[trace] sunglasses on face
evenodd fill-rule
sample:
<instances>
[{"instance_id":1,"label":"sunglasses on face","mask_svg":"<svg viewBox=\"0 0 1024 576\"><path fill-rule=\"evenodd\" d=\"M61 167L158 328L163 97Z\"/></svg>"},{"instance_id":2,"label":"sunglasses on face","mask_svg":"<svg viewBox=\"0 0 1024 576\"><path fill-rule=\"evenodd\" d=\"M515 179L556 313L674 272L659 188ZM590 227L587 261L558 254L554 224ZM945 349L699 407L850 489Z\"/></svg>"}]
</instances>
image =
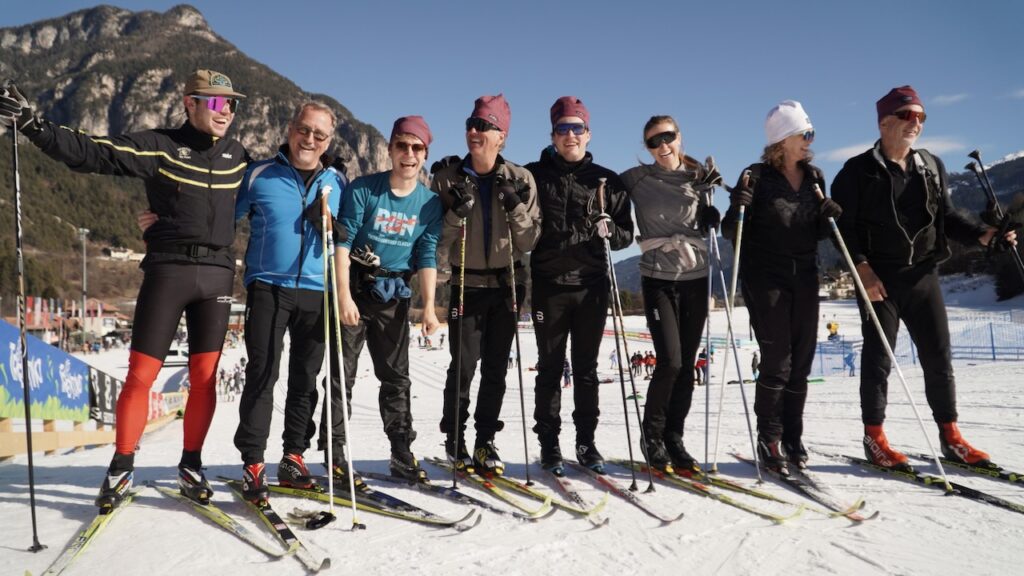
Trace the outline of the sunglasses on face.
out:
<instances>
[{"instance_id":1,"label":"sunglasses on face","mask_svg":"<svg viewBox=\"0 0 1024 576\"><path fill-rule=\"evenodd\" d=\"M316 142L323 142L330 138L330 134L325 133L306 126L301 125L293 127L297 133L304 137L308 137L312 134Z\"/></svg>"},{"instance_id":2,"label":"sunglasses on face","mask_svg":"<svg viewBox=\"0 0 1024 576\"><path fill-rule=\"evenodd\" d=\"M926 113L922 111L906 110L902 110L891 113L891 115L894 116L903 121L910 121L917 120L923 124L927 118Z\"/></svg>"},{"instance_id":3,"label":"sunglasses on face","mask_svg":"<svg viewBox=\"0 0 1024 576\"><path fill-rule=\"evenodd\" d=\"M588 129L585 123L561 123L555 125L553 131L560 136L568 135L570 132L577 136L583 135Z\"/></svg>"},{"instance_id":4,"label":"sunglasses on face","mask_svg":"<svg viewBox=\"0 0 1024 576\"><path fill-rule=\"evenodd\" d=\"M205 106L211 111L224 113L222 112L232 113L236 112L239 103L238 99L225 96L205 96L193 95L192 98L197 102L205 102Z\"/></svg>"},{"instance_id":5,"label":"sunglasses on face","mask_svg":"<svg viewBox=\"0 0 1024 576\"><path fill-rule=\"evenodd\" d=\"M677 136L677 132L673 131L667 131L651 136L645 140L645 144L648 149L657 149L663 144L668 144L676 140Z\"/></svg>"},{"instance_id":6,"label":"sunglasses on face","mask_svg":"<svg viewBox=\"0 0 1024 576\"><path fill-rule=\"evenodd\" d=\"M814 130L810 130L802 133L802 137L804 141L810 141L814 140L815 136L815 132Z\"/></svg>"},{"instance_id":7,"label":"sunglasses on face","mask_svg":"<svg viewBox=\"0 0 1024 576\"><path fill-rule=\"evenodd\" d=\"M466 130L467 132L474 129L478 132L496 131L500 131L500 128L493 124L477 117L471 117L466 120Z\"/></svg>"},{"instance_id":8,"label":"sunglasses on face","mask_svg":"<svg viewBox=\"0 0 1024 576\"><path fill-rule=\"evenodd\" d=\"M424 144L418 143L413 143L401 141L396 141L391 145L398 151L407 153L411 151L415 154L419 154L425 151L427 148Z\"/></svg>"}]
</instances>

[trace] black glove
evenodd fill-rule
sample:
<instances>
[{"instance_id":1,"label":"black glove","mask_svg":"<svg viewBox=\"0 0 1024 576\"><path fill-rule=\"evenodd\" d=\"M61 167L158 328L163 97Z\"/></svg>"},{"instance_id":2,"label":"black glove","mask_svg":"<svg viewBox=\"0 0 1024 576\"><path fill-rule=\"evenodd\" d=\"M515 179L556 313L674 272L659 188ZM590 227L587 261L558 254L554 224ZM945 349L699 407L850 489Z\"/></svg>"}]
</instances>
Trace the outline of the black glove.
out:
<instances>
[{"instance_id":1,"label":"black glove","mask_svg":"<svg viewBox=\"0 0 1024 576\"><path fill-rule=\"evenodd\" d=\"M463 219L468 218L472 212L474 205L474 197L466 190L465 183L451 185L450 191L453 197L453 203L450 209L456 216Z\"/></svg>"},{"instance_id":2,"label":"black glove","mask_svg":"<svg viewBox=\"0 0 1024 576\"><path fill-rule=\"evenodd\" d=\"M609 214L603 213L594 214L587 218L586 228L592 231L592 237L598 237L602 239L611 237L611 229L614 224Z\"/></svg>"},{"instance_id":3,"label":"black glove","mask_svg":"<svg viewBox=\"0 0 1024 576\"><path fill-rule=\"evenodd\" d=\"M729 190L730 194L730 205L737 208L741 206L748 207L752 204L753 198L753 191L749 179L748 172L745 171L741 176L735 187Z\"/></svg>"},{"instance_id":4,"label":"black glove","mask_svg":"<svg viewBox=\"0 0 1024 576\"><path fill-rule=\"evenodd\" d=\"M8 80L0 93L0 121L16 126L20 132L30 134L39 130L36 113L26 97L22 95L13 81Z\"/></svg>"},{"instance_id":5,"label":"black glove","mask_svg":"<svg viewBox=\"0 0 1024 576\"><path fill-rule=\"evenodd\" d=\"M494 189L497 199L502 203L505 210L510 213L519 205L529 199L529 188L523 180L510 180L499 174L495 178L494 185Z\"/></svg>"},{"instance_id":6,"label":"black glove","mask_svg":"<svg viewBox=\"0 0 1024 576\"><path fill-rule=\"evenodd\" d=\"M380 267L380 257L374 253L370 245L366 244L361 248L355 248L350 253L350 260L351 260L367 268L375 269Z\"/></svg>"},{"instance_id":7,"label":"black glove","mask_svg":"<svg viewBox=\"0 0 1024 576\"><path fill-rule=\"evenodd\" d=\"M698 216L698 225L701 230L706 230L710 228L718 229L721 221L721 215L718 209L711 204L700 209Z\"/></svg>"},{"instance_id":8,"label":"black glove","mask_svg":"<svg viewBox=\"0 0 1024 576\"><path fill-rule=\"evenodd\" d=\"M318 235L323 236L321 210L322 195L318 193L313 202L310 203L303 212L303 217L316 231ZM347 230L332 216L332 237L335 242L343 242L347 240Z\"/></svg>"},{"instance_id":9,"label":"black glove","mask_svg":"<svg viewBox=\"0 0 1024 576\"><path fill-rule=\"evenodd\" d=\"M430 170L430 174L434 174L442 169L461 160L460 156L454 155L450 155L439 160L433 163Z\"/></svg>"},{"instance_id":10,"label":"black glove","mask_svg":"<svg viewBox=\"0 0 1024 576\"><path fill-rule=\"evenodd\" d=\"M705 162L705 173L698 185L708 188L722 185L722 177L712 156L708 156Z\"/></svg>"},{"instance_id":11,"label":"black glove","mask_svg":"<svg viewBox=\"0 0 1024 576\"><path fill-rule=\"evenodd\" d=\"M826 197L821 201L820 210L821 217L826 219L831 218L836 219L840 217L843 211L840 205L830 198Z\"/></svg>"}]
</instances>

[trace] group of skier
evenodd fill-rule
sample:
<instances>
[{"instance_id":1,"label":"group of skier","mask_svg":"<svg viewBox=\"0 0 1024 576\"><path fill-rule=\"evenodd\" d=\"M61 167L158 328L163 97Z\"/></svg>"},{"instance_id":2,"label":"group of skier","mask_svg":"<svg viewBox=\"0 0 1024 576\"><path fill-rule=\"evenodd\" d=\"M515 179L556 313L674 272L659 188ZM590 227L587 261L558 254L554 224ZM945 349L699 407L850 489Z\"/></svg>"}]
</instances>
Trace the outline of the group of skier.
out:
<instances>
[{"instance_id":1,"label":"group of skier","mask_svg":"<svg viewBox=\"0 0 1024 576\"><path fill-rule=\"evenodd\" d=\"M926 118L921 100L910 86L896 87L876 102L880 138L873 148L847 162L835 179L828 199L823 172L811 164L814 127L800 103L787 100L770 109L765 126L767 141L761 161L746 168L732 191L724 220L712 202L712 190L723 182L715 165L686 156L679 124L671 116L652 116L641 132L652 161L619 174L596 163L590 151L590 111L577 96L560 96L550 108L551 140L535 161L520 167L501 156L511 125L511 107L502 95L478 97L465 123L467 153L434 162L429 190L421 181L433 135L422 116L397 118L387 143L392 169L349 181L342 163L328 155L338 124L330 106L307 101L294 113L278 155L255 163L238 141L225 137L244 97L221 72L197 69L185 82L183 126L96 138L45 121L13 83L0 94L0 116L50 156L77 171L140 177L145 183L150 212L139 218L148 247L136 309L128 376L117 406L117 444L96 503L103 509L115 507L133 482L134 454L145 423L147 397L184 311L188 326L190 387L178 480L183 494L204 503L213 492L202 471L201 449L215 409L215 376L229 311L234 264L230 251L235 221L248 216L252 229L245 258L247 372L235 442L243 461L243 490L252 501L268 498L265 453L285 331L290 335L283 447L277 480L297 488L315 483L303 457L316 433L317 374L329 354L331 411L322 413L318 448L334 454L323 462L337 479L361 482L349 465L345 424L360 351L367 346L379 386L379 411L391 446L390 473L412 481L427 479L411 447L416 435L410 408L409 343L410 281L417 275L426 337L439 327L433 300L439 268L450 272L448 367L440 425L448 460L459 470L501 475L505 468L497 448L511 347L518 337L516 322L529 282L538 355L533 430L540 442L542 467L561 474L561 377L571 357L575 459L598 472L605 466L594 439L599 417L598 355L612 294L610 251L629 247L637 229L644 309L657 360L646 395L640 448L652 468L683 471L699 469L683 441L695 383L694 365L708 313L716 229L743 246L739 262L743 294L761 354L756 381L757 451L764 465L778 472L806 465L802 415L818 329L817 245L836 220L872 302L858 302L875 310L890 346L902 320L919 348L927 395L946 458L976 464L989 458L964 440L958 429L948 330L936 269L948 253L947 237L969 244L1014 246L1016 234L971 222L952 209L942 161L914 145ZM882 429L890 364L879 333L865 320L860 367L864 452L875 464L905 469L908 459L890 446ZM472 401L469 388L479 365L472 452L465 436ZM332 260L323 245L336 245Z\"/></svg>"}]
</instances>

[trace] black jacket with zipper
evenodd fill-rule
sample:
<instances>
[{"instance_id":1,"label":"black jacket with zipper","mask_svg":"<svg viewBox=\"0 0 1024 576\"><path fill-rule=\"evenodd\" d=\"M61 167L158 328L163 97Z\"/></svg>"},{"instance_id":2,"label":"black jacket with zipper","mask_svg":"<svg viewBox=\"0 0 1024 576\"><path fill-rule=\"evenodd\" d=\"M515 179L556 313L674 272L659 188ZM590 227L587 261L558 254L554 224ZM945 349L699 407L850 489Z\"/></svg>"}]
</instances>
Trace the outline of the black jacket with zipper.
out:
<instances>
[{"instance_id":1,"label":"black jacket with zipper","mask_svg":"<svg viewBox=\"0 0 1024 576\"><path fill-rule=\"evenodd\" d=\"M31 141L50 157L62 162L77 172L137 177L143 179L150 210L160 217L143 235L147 243L147 255L142 264L171 261L217 265L234 269L234 260L229 250L234 238L234 199L249 160L246 149L232 138L218 138L198 131L187 121L180 128L147 130L118 136L94 137L44 121L39 132L31 136Z\"/></svg>"},{"instance_id":2,"label":"black jacket with zipper","mask_svg":"<svg viewBox=\"0 0 1024 576\"><path fill-rule=\"evenodd\" d=\"M926 210L930 220L919 230L908 230L900 221L906 217L899 212L894 196L892 181L878 142L873 148L847 161L832 183L832 197L844 210L838 221L839 228L855 264L867 261L873 266L908 267L929 261L942 262L950 256L947 236L965 244L975 243L985 230L983 226L973 222L956 211L947 188L947 175L941 160L924 150L911 150L906 170L915 172L914 179L920 179L907 185L924 185L926 193ZM931 169L927 157L934 158Z\"/></svg>"},{"instance_id":3,"label":"black jacket with zipper","mask_svg":"<svg viewBox=\"0 0 1024 576\"><path fill-rule=\"evenodd\" d=\"M600 205L596 197L600 178L606 179L604 212L611 217L609 243L612 250L618 250L629 246L632 240L633 230L629 201L620 178L616 173L593 162L592 156L588 151L582 160L573 164L566 161L550 147L541 152L540 159L525 166L533 175L537 185L539 202L542 216L542 229L538 242L531 255L531 273L533 278L559 285L592 285L605 279L608 273L604 243L588 219L600 213Z\"/></svg>"}]
</instances>

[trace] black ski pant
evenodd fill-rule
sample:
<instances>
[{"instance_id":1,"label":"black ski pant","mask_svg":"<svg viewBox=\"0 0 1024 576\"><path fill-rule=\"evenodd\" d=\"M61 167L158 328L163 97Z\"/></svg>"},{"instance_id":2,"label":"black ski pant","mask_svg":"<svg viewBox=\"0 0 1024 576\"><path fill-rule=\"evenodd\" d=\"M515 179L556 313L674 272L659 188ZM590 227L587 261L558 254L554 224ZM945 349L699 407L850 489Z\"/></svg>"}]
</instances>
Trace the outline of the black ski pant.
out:
<instances>
[{"instance_id":1,"label":"black ski pant","mask_svg":"<svg viewBox=\"0 0 1024 576\"><path fill-rule=\"evenodd\" d=\"M561 378L563 374L568 337L572 337L571 364L572 368L574 409L572 416L576 431L577 444L592 443L599 416L599 383L597 375L598 357L604 329L609 297L609 289L606 281L594 286L561 286L534 279L532 287L532 310L538 353L537 376L535 382L534 432L541 438L541 442L557 442L561 429Z\"/></svg>"},{"instance_id":2,"label":"black ski pant","mask_svg":"<svg viewBox=\"0 0 1024 576\"><path fill-rule=\"evenodd\" d=\"M322 365L324 350L323 291L280 287L254 280L247 288L245 339L248 362L246 366L246 381L240 398L239 411L240 421L234 437L235 446L240 450L244 464L263 462L274 404L273 390L278 378L285 330L290 336L287 389L284 415L283 452L301 454L310 447L310 440L313 434L312 418L318 398L316 379Z\"/></svg>"},{"instance_id":3,"label":"black ski pant","mask_svg":"<svg viewBox=\"0 0 1024 576\"><path fill-rule=\"evenodd\" d=\"M757 378L754 405L759 436L769 441L781 440L788 444L797 444L801 440L803 428L803 413L808 390L807 379L812 367L816 348L818 319L818 279L816 267L797 271L775 270L768 272L751 269L743 271L742 291L761 356Z\"/></svg>"},{"instance_id":4,"label":"black ski pant","mask_svg":"<svg viewBox=\"0 0 1024 576\"><path fill-rule=\"evenodd\" d=\"M410 332L408 318L411 299L394 299L383 304L374 300L369 291L360 289L352 296L359 310L360 320L357 326L342 326L342 353L349 414L351 414L352 392L355 384L359 357L364 347L368 348L375 376L379 383L378 404L384 430L389 439L400 441L406 446L415 438L410 400L409 354ZM335 461L341 459L346 441L342 408L343 404L340 379L332 379L331 416L333 450ZM326 451L327 441L326 434L327 416L325 402L321 415L318 449ZM332 354L332 375L338 374L337 352ZM330 339L335 340L335 331L332 323Z\"/></svg>"},{"instance_id":5,"label":"black ski pant","mask_svg":"<svg viewBox=\"0 0 1024 576\"><path fill-rule=\"evenodd\" d=\"M641 277L641 282L645 312L657 359L652 378L649 385L643 419L644 431L648 438L658 439L673 434L682 435L686 416L690 410L694 386L694 366L707 314L708 300L707 278L677 281Z\"/></svg>"},{"instance_id":6,"label":"black ski pant","mask_svg":"<svg viewBox=\"0 0 1024 576\"><path fill-rule=\"evenodd\" d=\"M900 321L904 322L911 338L916 345L918 355L923 371L926 397L936 422L943 423L957 421L955 383L952 365L948 321L935 264L930 262L908 268L872 267L886 289L887 296L883 301L872 303L890 347L895 347ZM861 313L864 342L862 351L860 391L863 423L869 425L881 425L884 421L887 402L888 382L891 364L874 325L867 316L863 302L858 298Z\"/></svg>"},{"instance_id":7,"label":"black ski pant","mask_svg":"<svg viewBox=\"0 0 1024 576\"><path fill-rule=\"evenodd\" d=\"M439 430L448 435L453 435L457 424L459 438L464 438L465 425L469 415L470 389L478 361L480 362L480 380L474 417L477 444L489 441L504 427L500 414L505 393L509 354L516 331L516 319L511 307L511 289L507 287L495 288L465 287L463 317L458 316L459 286L452 285L449 314L451 335L448 340L452 358L445 383L443 414ZM517 308L521 303L525 295L525 285L516 285ZM456 419L456 398L459 402L459 412Z\"/></svg>"}]
</instances>

